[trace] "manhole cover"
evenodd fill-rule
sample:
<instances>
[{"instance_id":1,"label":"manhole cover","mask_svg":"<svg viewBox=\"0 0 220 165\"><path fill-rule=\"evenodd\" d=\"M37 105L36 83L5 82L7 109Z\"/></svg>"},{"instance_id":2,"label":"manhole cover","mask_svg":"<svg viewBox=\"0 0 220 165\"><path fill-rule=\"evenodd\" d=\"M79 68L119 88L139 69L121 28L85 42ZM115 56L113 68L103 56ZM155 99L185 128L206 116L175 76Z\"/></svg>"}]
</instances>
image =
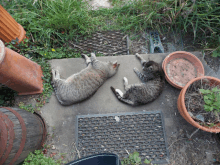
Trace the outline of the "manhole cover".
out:
<instances>
[{"instance_id":1,"label":"manhole cover","mask_svg":"<svg viewBox=\"0 0 220 165\"><path fill-rule=\"evenodd\" d=\"M127 35L124 34L119 31L103 31L101 32L96 32L91 35L92 36L85 39L86 38L81 38L77 39L77 43L75 40L75 42L73 41L69 42L71 47L72 47L79 53L89 53L93 52L102 54L107 56L122 55L127 55L129 54L127 40Z\"/></svg>"},{"instance_id":2,"label":"manhole cover","mask_svg":"<svg viewBox=\"0 0 220 165\"><path fill-rule=\"evenodd\" d=\"M76 135L77 145L82 157L94 154L103 153L107 152L118 154L121 159L128 156L127 152L132 153L136 151L140 153L140 157L144 160L146 158L152 160L152 163L167 163L168 157L168 153L165 134L163 117L161 111L156 111L152 112L148 112L128 113L112 114L84 115L78 115L76 128L77 128Z\"/></svg>"}]
</instances>

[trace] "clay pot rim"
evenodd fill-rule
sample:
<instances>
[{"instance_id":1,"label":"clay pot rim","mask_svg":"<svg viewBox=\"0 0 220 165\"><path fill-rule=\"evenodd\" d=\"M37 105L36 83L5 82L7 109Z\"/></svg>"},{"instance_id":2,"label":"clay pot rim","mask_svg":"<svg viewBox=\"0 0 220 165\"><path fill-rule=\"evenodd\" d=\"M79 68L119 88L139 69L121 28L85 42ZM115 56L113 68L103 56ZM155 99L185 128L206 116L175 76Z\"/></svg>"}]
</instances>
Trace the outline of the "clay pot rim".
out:
<instances>
[{"instance_id":1,"label":"clay pot rim","mask_svg":"<svg viewBox=\"0 0 220 165\"><path fill-rule=\"evenodd\" d=\"M19 37L18 35L19 42L18 40L19 44L21 41L24 41L22 40L26 38L26 32L22 26L18 23L19 28L20 32Z\"/></svg>"},{"instance_id":2,"label":"clay pot rim","mask_svg":"<svg viewBox=\"0 0 220 165\"><path fill-rule=\"evenodd\" d=\"M0 45L1 49L0 56L0 65L1 63L4 59L5 55L5 46L2 40L0 40Z\"/></svg>"},{"instance_id":3,"label":"clay pot rim","mask_svg":"<svg viewBox=\"0 0 220 165\"><path fill-rule=\"evenodd\" d=\"M166 56L164 60L163 59L162 68L163 68L166 80L173 86L179 89L185 88L183 87L185 86L181 86L177 84L169 78L168 73L167 75L166 67L168 63L169 62L167 62L170 57L175 55L178 54L185 54L194 58L199 64L202 70L201 76L200 74L198 77L204 76L205 72L202 62L194 55L192 53L184 51L176 51L171 53L167 56Z\"/></svg>"},{"instance_id":4,"label":"clay pot rim","mask_svg":"<svg viewBox=\"0 0 220 165\"><path fill-rule=\"evenodd\" d=\"M185 103L185 95L186 91L191 84L198 80L205 79L213 80L216 81L220 82L220 80L217 78L209 76L200 76L202 77L198 77L191 80L187 83L181 91L182 97L180 97L180 102L181 102L184 113L191 123L192 123L198 128L205 131L209 132L216 133L220 132L220 126L219 128L205 127L200 125L194 120L192 118L189 114L186 108Z\"/></svg>"}]
</instances>

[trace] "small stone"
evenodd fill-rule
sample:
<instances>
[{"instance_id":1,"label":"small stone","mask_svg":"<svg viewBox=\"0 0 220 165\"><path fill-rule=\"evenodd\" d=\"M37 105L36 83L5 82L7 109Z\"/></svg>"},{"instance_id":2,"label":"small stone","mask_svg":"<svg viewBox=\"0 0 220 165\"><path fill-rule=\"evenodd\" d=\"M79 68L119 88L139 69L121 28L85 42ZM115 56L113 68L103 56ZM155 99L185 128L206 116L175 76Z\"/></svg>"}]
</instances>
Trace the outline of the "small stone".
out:
<instances>
[{"instance_id":1,"label":"small stone","mask_svg":"<svg viewBox=\"0 0 220 165\"><path fill-rule=\"evenodd\" d=\"M52 144L51 149L55 150L56 149L54 144L53 146Z\"/></svg>"},{"instance_id":2,"label":"small stone","mask_svg":"<svg viewBox=\"0 0 220 165\"><path fill-rule=\"evenodd\" d=\"M198 120L199 120L203 122L204 122L204 116L200 114L195 116Z\"/></svg>"}]
</instances>

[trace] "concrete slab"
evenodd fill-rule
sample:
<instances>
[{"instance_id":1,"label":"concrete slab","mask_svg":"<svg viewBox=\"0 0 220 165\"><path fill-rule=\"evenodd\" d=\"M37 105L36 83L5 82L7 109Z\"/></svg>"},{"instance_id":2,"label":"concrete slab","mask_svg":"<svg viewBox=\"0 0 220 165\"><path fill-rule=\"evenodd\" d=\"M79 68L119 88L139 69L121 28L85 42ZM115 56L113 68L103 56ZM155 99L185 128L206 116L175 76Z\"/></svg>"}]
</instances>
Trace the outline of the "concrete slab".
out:
<instances>
[{"instance_id":1,"label":"concrete slab","mask_svg":"<svg viewBox=\"0 0 220 165\"><path fill-rule=\"evenodd\" d=\"M206 163L210 164L210 159L205 159L205 150L208 149L209 153L214 153L219 150L214 139L213 139L211 134L206 132L200 131L193 136L197 139L188 143L185 138L197 129L185 121L180 115L177 109L177 100L180 90L173 87L166 82L164 90L158 99L153 102L143 106L133 107L122 103L117 100L110 89L111 85L124 91L122 77L127 77L130 84L136 83L140 81L132 69L136 67L141 70L141 65L134 55L128 55L124 56L120 56L98 57L99 61L113 61L117 60L120 65L118 72L115 76L111 78L96 92L94 96L84 102L69 106L62 106L57 100L54 93L47 104L41 109L43 118L45 119L49 127L49 134L54 136L53 138L48 140L46 144L53 145L53 149L49 153L66 153L65 160L68 162L79 156L75 147L75 123L76 115L97 114L117 113L128 112L147 111L162 110L165 120L165 127L170 153L170 163L175 164L186 162L186 164L195 164L194 156L189 156L184 152L193 152L198 160L203 160L201 164ZM55 59L50 61L52 68L59 70L62 78L66 78L75 73L80 71L86 67L84 59L80 58L76 58L72 59ZM146 60L149 59L161 63L168 54L164 53L165 54L146 54L142 55ZM218 75L207 66L204 60L202 60L202 54L198 52L193 52L196 56L200 58L205 68L206 75L214 76L220 78L219 73ZM199 148L201 152L198 152L193 146L200 142L198 141L204 142L202 141L207 140L214 145L212 145L205 143ZM184 160L180 159L181 155ZM183 144L185 148L181 147Z\"/></svg>"}]
</instances>

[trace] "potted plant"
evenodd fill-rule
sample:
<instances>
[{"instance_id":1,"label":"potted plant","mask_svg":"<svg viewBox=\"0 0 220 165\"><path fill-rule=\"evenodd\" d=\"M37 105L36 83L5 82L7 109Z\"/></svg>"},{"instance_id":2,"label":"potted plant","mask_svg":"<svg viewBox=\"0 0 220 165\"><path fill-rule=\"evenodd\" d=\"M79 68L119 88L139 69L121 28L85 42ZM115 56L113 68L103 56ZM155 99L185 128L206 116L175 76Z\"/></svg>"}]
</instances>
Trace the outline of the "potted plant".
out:
<instances>
[{"instance_id":1,"label":"potted plant","mask_svg":"<svg viewBox=\"0 0 220 165\"><path fill-rule=\"evenodd\" d=\"M186 85L181 91L177 103L178 109L180 113L187 121L188 122L194 126L205 131L210 132L216 133L220 132L220 80L216 78L207 76L201 76L203 77L198 77L189 81Z\"/></svg>"}]
</instances>

